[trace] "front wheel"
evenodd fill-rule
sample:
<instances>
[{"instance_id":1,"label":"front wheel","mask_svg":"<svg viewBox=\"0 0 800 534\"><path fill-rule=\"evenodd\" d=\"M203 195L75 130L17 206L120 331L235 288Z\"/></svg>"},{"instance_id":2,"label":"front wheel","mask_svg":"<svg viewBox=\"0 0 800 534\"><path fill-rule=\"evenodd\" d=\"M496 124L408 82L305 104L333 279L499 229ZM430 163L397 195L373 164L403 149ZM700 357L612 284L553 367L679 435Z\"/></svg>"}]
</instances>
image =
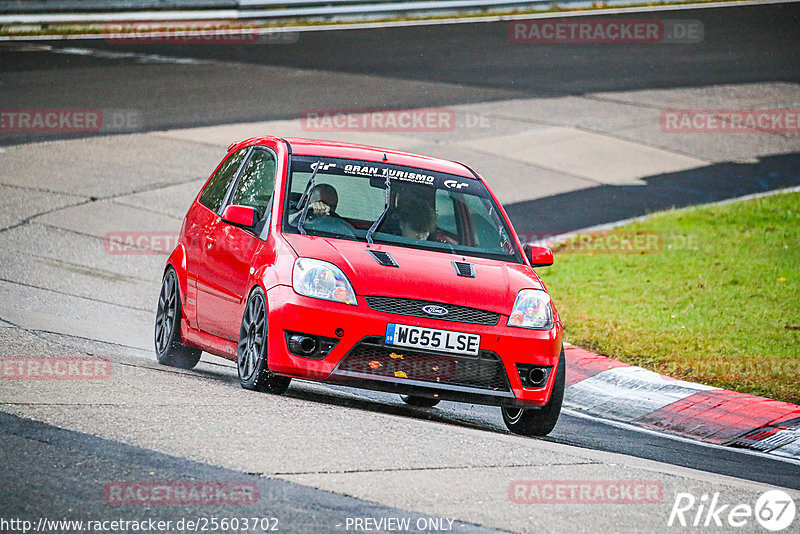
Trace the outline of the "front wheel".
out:
<instances>
[{"instance_id":1,"label":"front wheel","mask_svg":"<svg viewBox=\"0 0 800 534\"><path fill-rule=\"evenodd\" d=\"M553 430L559 417L563 400L565 387L565 354L562 346L555 377L555 381L550 399L547 404L539 408L528 408L502 407L502 413L505 424L510 431L516 434L531 436L545 436Z\"/></svg>"},{"instance_id":2,"label":"front wheel","mask_svg":"<svg viewBox=\"0 0 800 534\"><path fill-rule=\"evenodd\" d=\"M267 361L267 313L264 292L258 286L251 294L246 304L240 329L237 356L237 366L241 386L246 389L279 394L284 393L288 388L291 378L273 374L268 368Z\"/></svg>"},{"instance_id":3,"label":"front wheel","mask_svg":"<svg viewBox=\"0 0 800 534\"><path fill-rule=\"evenodd\" d=\"M170 266L164 274L157 309L154 336L156 354L158 362L162 364L185 369L190 369L196 366L200 359L202 350L181 344L181 322L182 312L179 283L174 269Z\"/></svg>"}]
</instances>

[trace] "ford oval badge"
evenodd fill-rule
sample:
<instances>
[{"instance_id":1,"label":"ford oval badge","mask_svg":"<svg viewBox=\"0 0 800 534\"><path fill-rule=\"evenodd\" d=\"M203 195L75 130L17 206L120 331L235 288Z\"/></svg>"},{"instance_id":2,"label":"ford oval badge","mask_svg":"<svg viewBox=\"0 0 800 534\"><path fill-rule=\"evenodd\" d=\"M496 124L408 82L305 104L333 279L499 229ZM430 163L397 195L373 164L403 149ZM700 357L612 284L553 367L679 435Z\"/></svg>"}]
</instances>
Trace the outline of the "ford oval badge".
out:
<instances>
[{"instance_id":1,"label":"ford oval badge","mask_svg":"<svg viewBox=\"0 0 800 534\"><path fill-rule=\"evenodd\" d=\"M442 306L434 305L427 305L422 307L422 309L426 314L434 316L443 316L448 314L448 310Z\"/></svg>"}]
</instances>

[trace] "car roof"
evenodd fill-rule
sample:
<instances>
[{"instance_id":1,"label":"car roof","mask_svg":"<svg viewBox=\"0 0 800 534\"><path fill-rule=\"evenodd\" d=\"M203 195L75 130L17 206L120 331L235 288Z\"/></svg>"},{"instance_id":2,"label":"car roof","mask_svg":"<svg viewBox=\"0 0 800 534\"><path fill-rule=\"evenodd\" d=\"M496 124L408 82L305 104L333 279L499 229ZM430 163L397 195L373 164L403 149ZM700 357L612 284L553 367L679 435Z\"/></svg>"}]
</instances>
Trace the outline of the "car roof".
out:
<instances>
[{"instance_id":1,"label":"car roof","mask_svg":"<svg viewBox=\"0 0 800 534\"><path fill-rule=\"evenodd\" d=\"M386 162L399 165L423 168L429 170L451 174L462 177L475 179L475 175L465 165L455 162L427 156L386 148L324 140L301 138L283 138L282 140L290 145L293 154L302 155L312 155L326 157L336 157L379 162L384 161L384 154L389 158Z\"/></svg>"}]
</instances>

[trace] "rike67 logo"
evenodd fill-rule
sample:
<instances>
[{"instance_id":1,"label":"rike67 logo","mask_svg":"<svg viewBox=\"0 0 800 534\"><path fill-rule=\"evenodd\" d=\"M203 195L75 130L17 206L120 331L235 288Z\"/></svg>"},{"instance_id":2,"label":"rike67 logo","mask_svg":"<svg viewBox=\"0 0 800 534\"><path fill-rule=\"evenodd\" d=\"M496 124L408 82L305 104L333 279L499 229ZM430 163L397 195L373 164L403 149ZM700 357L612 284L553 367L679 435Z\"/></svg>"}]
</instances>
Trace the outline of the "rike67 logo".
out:
<instances>
[{"instance_id":1,"label":"rike67 logo","mask_svg":"<svg viewBox=\"0 0 800 534\"><path fill-rule=\"evenodd\" d=\"M668 521L668 526L695 527L712 527L741 528L752 524L753 519L768 531L776 532L784 530L793 524L796 512L795 502L789 494L782 490L775 489L764 492L756 501L754 507L747 503L723 503L717 491L713 495L703 494L699 499L690 493L677 493Z\"/></svg>"}]
</instances>

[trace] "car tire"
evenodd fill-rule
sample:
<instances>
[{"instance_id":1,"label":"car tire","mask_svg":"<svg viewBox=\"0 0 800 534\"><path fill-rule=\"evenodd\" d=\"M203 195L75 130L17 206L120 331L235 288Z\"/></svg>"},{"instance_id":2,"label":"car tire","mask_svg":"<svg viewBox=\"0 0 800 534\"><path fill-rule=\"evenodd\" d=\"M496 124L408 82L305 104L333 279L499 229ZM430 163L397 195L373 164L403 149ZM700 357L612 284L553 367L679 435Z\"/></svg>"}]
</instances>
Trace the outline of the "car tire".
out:
<instances>
[{"instance_id":1,"label":"car tire","mask_svg":"<svg viewBox=\"0 0 800 534\"><path fill-rule=\"evenodd\" d=\"M246 389L276 394L283 394L288 388L292 378L274 374L269 370L267 362L267 315L266 302L263 290L258 286L250 294L243 314L239 337L237 353L237 367L241 386Z\"/></svg>"},{"instance_id":2,"label":"car tire","mask_svg":"<svg viewBox=\"0 0 800 534\"><path fill-rule=\"evenodd\" d=\"M560 413L564 395L565 385L565 354L562 346L553 388L550 399L547 404L539 408L502 407L502 413L505 424L510 431L516 434L531 436L544 436L550 433L556 425Z\"/></svg>"},{"instance_id":3,"label":"car tire","mask_svg":"<svg viewBox=\"0 0 800 534\"><path fill-rule=\"evenodd\" d=\"M159 295L154 332L154 340L157 359L160 364L186 369L190 369L196 366L200 359L202 350L184 345L181 341L181 326L182 310L180 294L180 288L175 270L170 266L166 271L162 280L162 287Z\"/></svg>"},{"instance_id":4,"label":"car tire","mask_svg":"<svg viewBox=\"0 0 800 534\"><path fill-rule=\"evenodd\" d=\"M436 406L440 401L440 399L411 395L400 395L401 399L407 404L411 406L420 407L424 407L428 408Z\"/></svg>"}]
</instances>

